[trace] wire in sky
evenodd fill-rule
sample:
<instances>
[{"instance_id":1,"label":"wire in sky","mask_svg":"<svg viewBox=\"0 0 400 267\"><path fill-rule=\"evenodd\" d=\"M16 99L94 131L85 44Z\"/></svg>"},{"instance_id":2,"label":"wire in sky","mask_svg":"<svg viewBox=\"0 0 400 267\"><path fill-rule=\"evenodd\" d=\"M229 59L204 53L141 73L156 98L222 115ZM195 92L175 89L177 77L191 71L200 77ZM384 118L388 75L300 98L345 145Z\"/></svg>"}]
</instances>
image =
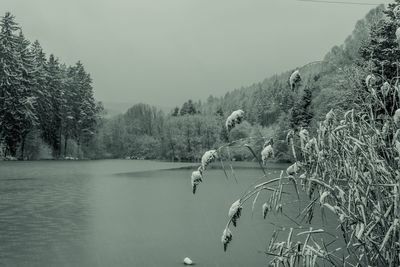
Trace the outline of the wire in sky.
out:
<instances>
[{"instance_id":1,"label":"wire in sky","mask_svg":"<svg viewBox=\"0 0 400 267\"><path fill-rule=\"evenodd\" d=\"M357 2L352 2L342 1L320 0L298 0L296 1L309 2L320 3L335 4L339 4L356 5L367 5L376 6L381 4L383 3L375 3Z\"/></svg>"}]
</instances>

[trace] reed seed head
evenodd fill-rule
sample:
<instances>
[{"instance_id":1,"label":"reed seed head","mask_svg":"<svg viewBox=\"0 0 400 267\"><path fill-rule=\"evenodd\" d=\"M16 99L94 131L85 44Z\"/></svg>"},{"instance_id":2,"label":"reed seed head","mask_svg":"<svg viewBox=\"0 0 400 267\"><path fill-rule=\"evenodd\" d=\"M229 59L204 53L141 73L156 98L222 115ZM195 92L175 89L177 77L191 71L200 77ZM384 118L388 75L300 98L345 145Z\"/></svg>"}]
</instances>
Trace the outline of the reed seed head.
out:
<instances>
[{"instance_id":1,"label":"reed seed head","mask_svg":"<svg viewBox=\"0 0 400 267\"><path fill-rule=\"evenodd\" d=\"M268 203L264 203L262 207L262 214L264 219L265 219L268 213L271 209L271 205Z\"/></svg>"},{"instance_id":2,"label":"reed seed head","mask_svg":"<svg viewBox=\"0 0 400 267\"><path fill-rule=\"evenodd\" d=\"M394 112L396 113L393 115L394 124L395 123L397 127L400 127L400 109L398 109Z\"/></svg>"},{"instance_id":3,"label":"reed seed head","mask_svg":"<svg viewBox=\"0 0 400 267\"><path fill-rule=\"evenodd\" d=\"M397 5L393 10L393 11L395 18L400 19L400 5Z\"/></svg>"},{"instance_id":4,"label":"reed seed head","mask_svg":"<svg viewBox=\"0 0 400 267\"><path fill-rule=\"evenodd\" d=\"M299 133L300 139L304 141L305 142L307 142L309 139L309 131L307 130L308 129L302 128Z\"/></svg>"},{"instance_id":5,"label":"reed seed head","mask_svg":"<svg viewBox=\"0 0 400 267\"><path fill-rule=\"evenodd\" d=\"M297 84L301 81L301 78L299 70L295 70L290 76L289 81L291 89L293 90L295 89Z\"/></svg>"},{"instance_id":6,"label":"reed seed head","mask_svg":"<svg viewBox=\"0 0 400 267\"><path fill-rule=\"evenodd\" d=\"M195 171L193 171L191 177L191 179L192 191L194 195L196 192L197 187L202 181L202 172L199 170Z\"/></svg>"},{"instance_id":7,"label":"reed seed head","mask_svg":"<svg viewBox=\"0 0 400 267\"><path fill-rule=\"evenodd\" d=\"M288 167L286 171L287 174L289 175L293 175L297 174L300 169L301 165L300 162L295 162L295 163Z\"/></svg>"},{"instance_id":8,"label":"reed seed head","mask_svg":"<svg viewBox=\"0 0 400 267\"><path fill-rule=\"evenodd\" d=\"M367 76L365 80L365 83L367 87L371 87L371 86L375 85L376 81L376 78L374 74L371 74L367 75Z\"/></svg>"},{"instance_id":9,"label":"reed seed head","mask_svg":"<svg viewBox=\"0 0 400 267\"><path fill-rule=\"evenodd\" d=\"M244 117L244 111L239 109L240 110L233 111L230 116L229 115L226 121L225 125L228 131L228 132L232 129L238 124L239 124L243 121Z\"/></svg>"},{"instance_id":10,"label":"reed seed head","mask_svg":"<svg viewBox=\"0 0 400 267\"><path fill-rule=\"evenodd\" d=\"M274 151L272 146L271 145L267 145L262 151L261 153L262 159L262 161L264 165L266 164L266 160L269 158L273 158L274 156Z\"/></svg>"},{"instance_id":11,"label":"reed seed head","mask_svg":"<svg viewBox=\"0 0 400 267\"><path fill-rule=\"evenodd\" d=\"M241 214L242 206L240 198L239 200L235 201L231 206L229 210L228 215L231 219L232 222L235 227L237 226L237 220L240 218Z\"/></svg>"},{"instance_id":12,"label":"reed seed head","mask_svg":"<svg viewBox=\"0 0 400 267\"><path fill-rule=\"evenodd\" d=\"M204 171L209 164L215 159L216 159L218 155L216 150L209 150L204 153L201 160L201 167L203 171Z\"/></svg>"},{"instance_id":13,"label":"reed seed head","mask_svg":"<svg viewBox=\"0 0 400 267\"><path fill-rule=\"evenodd\" d=\"M230 228L225 228L224 230L221 238L221 242L222 242L224 247L224 251L228 250L227 249L228 244L232 241L233 237L232 232L228 229Z\"/></svg>"}]
</instances>

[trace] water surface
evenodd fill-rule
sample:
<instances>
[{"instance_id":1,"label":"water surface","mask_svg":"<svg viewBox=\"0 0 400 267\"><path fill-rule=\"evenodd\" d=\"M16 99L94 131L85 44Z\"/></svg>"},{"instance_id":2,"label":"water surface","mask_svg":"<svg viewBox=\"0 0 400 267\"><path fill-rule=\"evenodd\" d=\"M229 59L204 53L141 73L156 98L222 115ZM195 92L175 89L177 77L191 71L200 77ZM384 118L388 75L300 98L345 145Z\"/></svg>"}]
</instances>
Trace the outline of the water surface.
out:
<instances>
[{"instance_id":1,"label":"water surface","mask_svg":"<svg viewBox=\"0 0 400 267\"><path fill-rule=\"evenodd\" d=\"M259 169L239 168L236 172L238 183L231 177L227 180L222 170L214 169L207 171L197 194L191 194L190 175L193 168L183 169L171 169L194 165L146 161L112 160L100 161L74 161L0 162L0 266L181 266L183 257L188 256L197 262L197 266L266 266L266 257L263 252L272 234L273 224L282 225L289 222L284 218L271 215L266 222L261 215L261 206L267 197L262 194L253 214L251 212L251 202L245 209L237 229L233 229L234 239L227 252L223 252L220 238L227 220L227 213L231 203L240 197L250 183L262 174ZM267 169L271 177L279 176L280 168L287 167L279 164L276 169Z\"/></svg>"}]
</instances>

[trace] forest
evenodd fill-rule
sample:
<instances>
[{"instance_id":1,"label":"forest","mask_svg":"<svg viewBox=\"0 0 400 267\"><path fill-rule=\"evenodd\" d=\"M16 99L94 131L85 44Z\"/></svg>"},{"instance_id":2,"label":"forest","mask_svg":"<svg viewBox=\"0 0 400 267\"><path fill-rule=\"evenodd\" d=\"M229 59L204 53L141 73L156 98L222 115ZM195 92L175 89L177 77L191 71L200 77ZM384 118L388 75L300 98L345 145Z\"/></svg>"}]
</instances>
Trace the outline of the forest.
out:
<instances>
[{"instance_id":1,"label":"forest","mask_svg":"<svg viewBox=\"0 0 400 267\"><path fill-rule=\"evenodd\" d=\"M7 13L1 18L0 47L0 150L2 157L9 159L38 159L44 157L58 159L72 156L82 158L88 151L101 119L102 105L96 102L93 95L92 81L83 64L79 61L73 66L68 66L64 64L55 56L51 54L47 57L38 40L32 43L26 39L21 28L16 21L13 15Z\"/></svg>"},{"instance_id":2,"label":"forest","mask_svg":"<svg viewBox=\"0 0 400 267\"><path fill-rule=\"evenodd\" d=\"M226 141L251 136L268 136L275 140L276 161L294 161L284 139L289 129L309 128L311 132L317 128L317 123L332 108L345 111L362 100L359 90L363 74L373 72L379 74L383 71L393 73L396 69L395 63L399 56L396 37L393 33L396 29L396 21L384 19L384 6L378 6L357 22L353 31L342 45L333 47L321 61L312 62L248 86L233 90L220 97L210 96L204 101L194 101L190 99L166 114L156 107L141 103L132 105L125 113L110 117L106 116L106 110L94 98L91 78L80 61L73 66L67 66L59 61L54 55L46 56L38 41L32 43L25 38L14 17L8 13L1 19L0 48L0 80L0 140L2 157L14 159L94 159L109 158L154 159L174 161L198 161L204 152ZM223 125L223 121L232 111L239 109L245 110L245 122L228 133ZM250 160L252 156L247 150L237 151L231 156L235 160ZM291 87L289 78L296 69L301 80L296 88Z\"/></svg>"},{"instance_id":3,"label":"forest","mask_svg":"<svg viewBox=\"0 0 400 267\"><path fill-rule=\"evenodd\" d=\"M210 96L204 101L189 100L165 114L156 108L145 104L136 104L125 113L105 120L99 131L98 154L102 157L161 159L181 161L198 161L204 152L227 141L252 136L266 136L275 139L275 158L279 161L294 161L286 143L286 133L293 128L299 130L303 127L315 131L320 120L333 108L337 110L345 110L363 102L359 89L364 80L363 75L372 71L378 75L381 71L381 65L375 59L385 57L387 66L396 61L397 43L395 35L395 22L391 21L391 35L385 31L389 22L384 19L384 6L382 5L373 9L362 19L357 22L353 31L342 45L333 47L321 61L308 63L297 68L301 76L300 84L293 91L288 81L295 69L267 78L261 82L227 92L223 97ZM223 122L230 113L240 108L246 113L245 122L239 125L228 134ZM249 160L253 158L247 149L233 152L232 159L237 160ZM382 46L387 46L393 50L392 55L383 54ZM387 43L377 43L383 36L387 39ZM386 71L394 71L391 66Z\"/></svg>"}]
</instances>

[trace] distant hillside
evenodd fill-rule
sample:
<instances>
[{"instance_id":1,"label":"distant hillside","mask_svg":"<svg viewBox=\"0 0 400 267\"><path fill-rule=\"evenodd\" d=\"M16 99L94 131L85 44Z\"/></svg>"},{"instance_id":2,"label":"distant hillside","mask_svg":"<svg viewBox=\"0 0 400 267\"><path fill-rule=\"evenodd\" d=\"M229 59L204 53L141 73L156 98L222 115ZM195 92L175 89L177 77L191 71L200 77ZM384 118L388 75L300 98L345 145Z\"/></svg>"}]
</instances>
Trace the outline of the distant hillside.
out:
<instances>
[{"instance_id":1,"label":"distant hillside","mask_svg":"<svg viewBox=\"0 0 400 267\"><path fill-rule=\"evenodd\" d=\"M137 103L127 102L116 102L106 101L104 102L103 103L104 107L107 113L106 116L108 118L112 117L116 115L125 113L126 111ZM170 107L158 107L157 105L157 108L167 114L168 113L174 108Z\"/></svg>"},{"instance_id":2,"label":"distant hillside","mask_svg":"<svg viewBox=\"0 0 400 267\"><path fill-rule=\"evenodd\" d=\"M383 6L379 6L368 13L365 18L357 22L354 30L342 45L333 47L321 61L313 62L292 69L248 86L233 90L220 97L209 96L205 102L188 100L179 107L162 109L145 104L104 102L110 120L106 120L97 137L96 157L163 159L182 161L198 161L205 151L219 146L229 140L235 140L252 136L272 137L274 141L275 159L283 161L294 161L286 143L286 136L290 129L299 130L303 127L309 129L311 133L317 129L317 123L331 109L338 111L352 109L355 103L360 103L360 97L356 89L361 88L360 83L367 74L362 66L365 62L361 57L359 51L369 40L371 26L383 17ZM245 110L245 121L228 133L223 123L231 112L238 109ZM252 156L247 149L233 151L232 157L236 160L253 160ZM289 84L289 77L298 68L302 79L292 88ZM264 144L249 144L254 146L258 155ZM112 117L114 114L124 115Z\"/></svg>"},{"instance_id":3,"label":"distant hillside","mask_svg":"<svg viewBox=\"0 0 400 267\"><path fill-rule=\"evenodd\" d=\"M106 101L102 103L106 112L106 117L112 117L119 114L124 113L135 103L127 102L110 102Z\"/></svg>"},{"instance_id":4,"label":"distant hillside","mask_svg":"<svg viewBox=\"0 0 400 267\"><path fill-rule=\"evenodd\" d=\"M362 19L357 22L353 31L342 45L336 46L332 48L321 62L309 63L268 78L260 82L228 92L222 97L215 97L211 96L201 105L201 113L214 113L220 108L227 114L239 108L243 109L247 114L246 118L251 122L267 126L276 122L282 111L286 112L291 107L283 107L282 105L288 104L285 98L284 91L289 89L288 79L290 75L294 70L299 69L302 77L302 89L307 88L312 89L314 102L313 107L315 115L325 114L331 107L330 103L334 102L332 98L342 97L340 93L335 94L342 86L340 83L345 79L343 76L343 70L347 67L357 62L360 58L359 51L361 45L367 41L369 37L369 30L371 26L383 17L384 6L380 5L372 10Z\"/></svg>"}]
</instances>

